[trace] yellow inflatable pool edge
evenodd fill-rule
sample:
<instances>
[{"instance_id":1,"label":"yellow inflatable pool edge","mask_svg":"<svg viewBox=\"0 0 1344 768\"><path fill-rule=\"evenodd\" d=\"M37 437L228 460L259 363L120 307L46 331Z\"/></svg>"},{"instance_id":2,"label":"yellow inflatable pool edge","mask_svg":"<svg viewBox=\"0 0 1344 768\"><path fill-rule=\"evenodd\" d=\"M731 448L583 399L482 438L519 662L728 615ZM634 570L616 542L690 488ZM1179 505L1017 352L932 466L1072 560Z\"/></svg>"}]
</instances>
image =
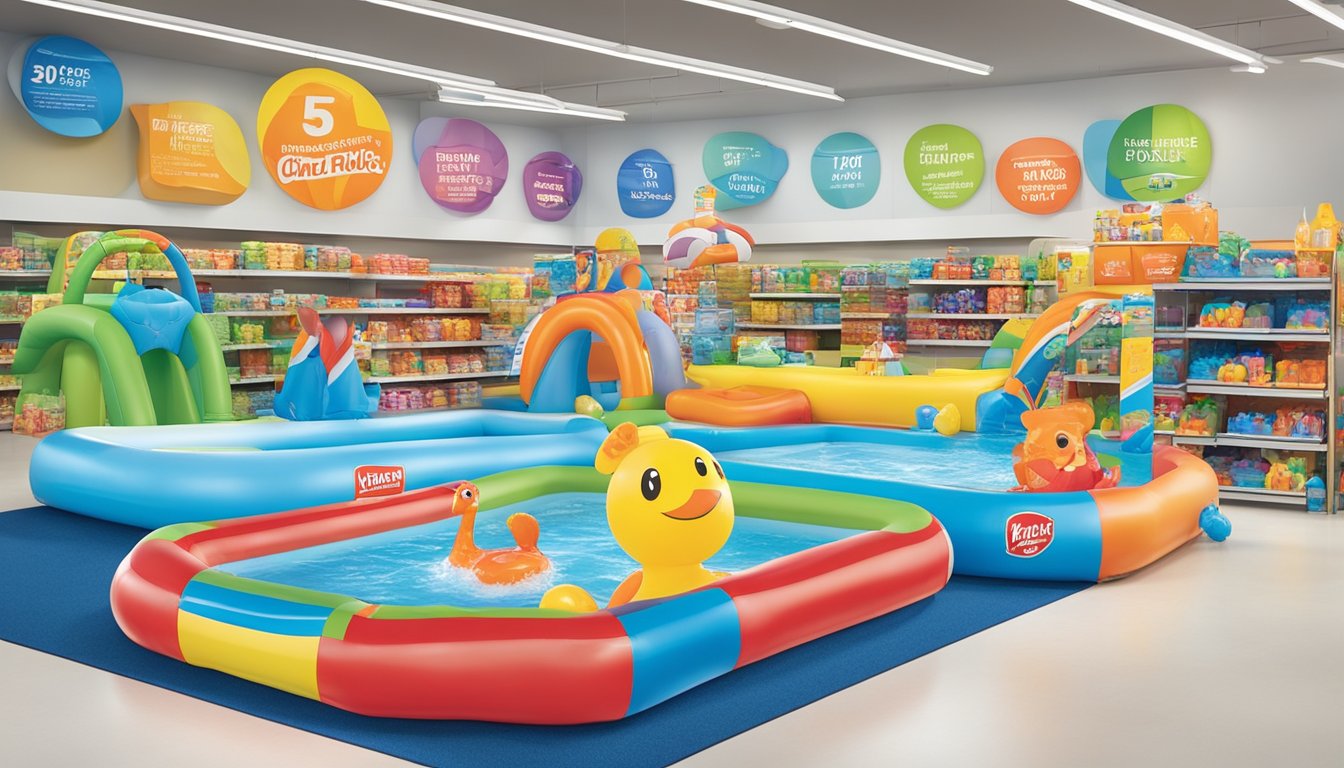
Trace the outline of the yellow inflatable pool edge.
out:
<instances>
[{"instance_id":1,"label":"yellow inflatable pool edge","mask_svg":"<svg viewBox=\"0 0 1344 768\"><path fill-rule=\"evenodd\" d=\"M963 428L973 432L976 421L976 408L980 396L1001 388L1008 377L1008 369L967 370L963 369L937 369L926 375L886 376L866 376L852 368L802 367L758 368L731 365L711 366L691 365L687 372L688 378L705 387L722 388L749 385L799 390L809 398L814 422L880 426L914 427L915 409L926 404L941 409L955 405Z\"/></svg>"}]
</instances>

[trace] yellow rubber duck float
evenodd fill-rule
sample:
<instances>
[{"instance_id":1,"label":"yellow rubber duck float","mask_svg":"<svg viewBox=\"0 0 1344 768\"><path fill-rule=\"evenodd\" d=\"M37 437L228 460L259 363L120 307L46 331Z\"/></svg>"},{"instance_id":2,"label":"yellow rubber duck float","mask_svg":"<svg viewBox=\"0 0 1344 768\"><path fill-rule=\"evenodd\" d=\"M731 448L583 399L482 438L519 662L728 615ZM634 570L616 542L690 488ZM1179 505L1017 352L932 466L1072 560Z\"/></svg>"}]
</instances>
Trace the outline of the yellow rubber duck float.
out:
<instances>
[{"instance_id":1,"label":"yellow rubber duck float","mask_svg":"<svg viewBox=\"0 0 1344 768\"><path fill-rule=\"evenodd\" d=\"M720 465L706 449L689 442L670 438L660 428L623 423L611 432L597 453L594 465L598 471L611 476L606 499L607 521L619 546L641 565L641 569L629 575L614 593L607 607L678 594L710 584L726 575L706 569L702 563L720 550L732 532L735 516L731 492ZM592 596L578 586L565 584L552 588L543 597L539 607L580 612L596 611L598 607Z\"/></svg>"}]
</instances>

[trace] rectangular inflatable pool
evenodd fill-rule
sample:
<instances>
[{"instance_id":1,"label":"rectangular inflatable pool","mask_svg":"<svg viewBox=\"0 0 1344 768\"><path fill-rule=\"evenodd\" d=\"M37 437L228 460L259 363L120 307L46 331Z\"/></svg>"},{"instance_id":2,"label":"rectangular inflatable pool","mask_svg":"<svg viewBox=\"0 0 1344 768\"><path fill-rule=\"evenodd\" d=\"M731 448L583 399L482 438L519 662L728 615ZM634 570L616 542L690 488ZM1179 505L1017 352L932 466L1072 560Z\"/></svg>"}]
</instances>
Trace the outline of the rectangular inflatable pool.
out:
<instances>
[{"instance_id":1,"label":"rectangular inflatable pool","mask_svg":"<svg viewBox=\"0 0 1344 768\"><path fill-rule=\"evenodd\" d=\"M217 522L176 524L151 533L126 558L114 579L111 596L114 616L130 638L153 651L361 713L377 716L557 723L611 720L633 714L743 665L929 597L947 584L951 568L951 548L939 522L917 505L869 496L730 481L738 522L728 544L709 564L732 572L709 586L685 594L584 614L533 608L550 581L575 582L604 598L634 567L610 538L602 510L608 477L589 468L552 466L509 471L477 479L481 501L480 544L502 543L504 515L525 509L540 520L542 549L555 563L551 580L505 587L477 585L441 567L457 527L452 511L453 484L393 496Z\"/></svg>"}]
</instances>

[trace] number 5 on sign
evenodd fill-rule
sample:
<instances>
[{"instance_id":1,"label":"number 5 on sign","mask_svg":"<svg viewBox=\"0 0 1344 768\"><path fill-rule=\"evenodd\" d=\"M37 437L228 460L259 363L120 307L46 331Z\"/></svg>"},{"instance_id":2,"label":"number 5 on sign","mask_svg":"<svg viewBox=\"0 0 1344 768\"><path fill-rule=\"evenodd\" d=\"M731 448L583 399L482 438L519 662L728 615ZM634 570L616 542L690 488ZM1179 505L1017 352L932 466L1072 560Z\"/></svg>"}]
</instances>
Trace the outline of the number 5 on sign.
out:
<instances>
[{"instance_id":1,"label":"number 5 on sign","mask_svg":"<svg viewBox=\"0 0 1344 768\"><path fill-rule=\"evenodd\" d=\"M322 137L327 135L332 131L334 120L331 111L323 107L332 104L336 101L335 97L329 96L310 95L305 97L303 130L311 137ZM316 125L309 122L316 121Z\"/></svg>"},{"instance_id":2,"label":"number 5 on sign","mask_svg":"<svg viewBox=\"0 0 1344 768\"><path fill-rule=\"evenodd\" d=\"M364 200L379 188L388 171L392 155L392 135L386 115L373 95L355 80L327 69L309 68L293 72L277 80L263 97L257 116L257 132L266 169L277 184L296 201L321 210L339 210Z\"/></svg>"}]
</instances>

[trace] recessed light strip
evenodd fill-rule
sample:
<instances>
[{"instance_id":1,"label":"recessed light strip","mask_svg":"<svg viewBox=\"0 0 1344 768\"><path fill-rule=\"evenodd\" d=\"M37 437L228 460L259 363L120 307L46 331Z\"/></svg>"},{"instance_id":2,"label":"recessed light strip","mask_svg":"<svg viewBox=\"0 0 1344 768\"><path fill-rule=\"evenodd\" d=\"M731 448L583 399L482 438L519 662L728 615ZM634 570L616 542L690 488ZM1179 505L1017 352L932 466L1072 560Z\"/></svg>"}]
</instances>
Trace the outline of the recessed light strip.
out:
<instances>
[{"instance_id":1,"label":"recessed light strip","mask_svg":"<svg viewBox=\"0 0 1344 768\"><path fill-rule=\"evenodd\" d=\"M1321 4L1312 0L1288 0L1295 5L1316 16L1322 20L1340 29L1344 29L1344 17Z\"/></svg>"},{"instance_id":2,"label":"recessed light strip","mask_svg":"<svg viewBox=\"0 0 1344 768\"><path fill-rule=\"evenodd\" d=\"M1101 14L1108 16L1245 64L1262 67L1267 63L1265 57L1254 51L1233 44L1195 29L1113 0L1068 0L1075 4Z\"/></svg>"},{"instance_id":3,"label":"recessed light strip","mask_svg":"<svg viewBox=\"0 0 1344 768\"><path fill-rule=\"evenodd\" d=\"M470 93L480 94L501 108L512 105L521 109L617 120L625 119L623 112L570 104L544 95L497 87L493 81L323 46L162 14L91 0L22 0L31 4L200 37L265 50L304 57L326 62L412 78ZM606 113L600 116L594 110Z\"/></svg>"},{"instance_id":4,"label":"recessed light strip","mask_svg":"<svg viewBox=\"0 0 1344 768\"><path fill-rule=\"evenodd\" d=\"M986 77L994 71L992 66L935 50L874 34L864 30L752 0L684 0L692 3L724 11L753 17L767 23L823 36L841 41Z\"/></svg>"},{"instance_id":5,"label":"recessed light strip","mask_svg":"<svg viewBox=\"0 0 1344 768\"><path fill-rule=\"evenodd\" d=\"M838 101L844 101L828 86L684 56L627 45L509 18L426 0L362 0L367 3L447 21L608 56L721 78Z\"/></svg>"}]
</instances>

